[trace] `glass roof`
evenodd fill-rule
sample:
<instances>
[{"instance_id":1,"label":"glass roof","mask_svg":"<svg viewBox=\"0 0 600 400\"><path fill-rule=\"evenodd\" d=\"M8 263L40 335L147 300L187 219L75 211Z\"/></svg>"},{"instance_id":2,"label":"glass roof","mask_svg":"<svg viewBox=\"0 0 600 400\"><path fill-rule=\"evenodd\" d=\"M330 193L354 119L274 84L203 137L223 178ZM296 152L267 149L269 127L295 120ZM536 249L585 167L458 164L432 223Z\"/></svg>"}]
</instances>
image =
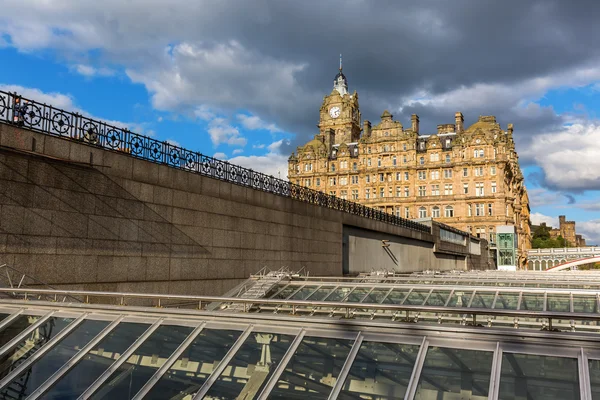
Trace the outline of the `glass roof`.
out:
<instances>
[{"instance_id":1,"label":"glass roof","mask_svg":"<svg viewBox=\"0 0 600 400\"><path fill-rule=\"evenodd\" d=\"M418 284L344 281L333 283L291 278L272 285L263 298L243 298L245 291L238 291L240 298L222 297L164 296L165 300L194 304L195 308L125 306L127 296L158 300L160 295L120 294L116 305L100 304L64 303L16 298L0 298L0 369L0 398L13 399L239 399L489 399L592 399L600 394L600 336L598 330L598 292L587 289ZM69 292L69 296L91 296L89 292ZM244 308L231 308L230 304L243 304ZM97 296L117 296L99 292Z\"/></svg>"}]
</instances>

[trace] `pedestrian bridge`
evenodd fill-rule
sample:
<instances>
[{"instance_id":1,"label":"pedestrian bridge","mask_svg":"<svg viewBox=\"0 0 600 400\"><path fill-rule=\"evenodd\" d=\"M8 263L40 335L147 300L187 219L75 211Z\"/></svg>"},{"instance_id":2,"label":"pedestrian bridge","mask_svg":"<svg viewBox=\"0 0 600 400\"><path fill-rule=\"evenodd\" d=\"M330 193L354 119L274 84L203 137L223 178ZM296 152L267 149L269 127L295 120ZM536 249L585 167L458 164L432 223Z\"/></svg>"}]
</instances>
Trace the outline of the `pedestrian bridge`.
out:
<instances>
[{"instance_id":1,"label":"pedestrian bridge","mask_svg":"<svg viewBox=\"0 0 600 400\"><path fill-rule=\"evenodd\" d=\"M556 268L566 269L594 262L600 262L600 260L594 260L594 257L600 257L600 248L595 246L590 246L586 247L533 249L528 250L528 270L543 271ZM578 262L575 264L572 262Z\"/></svg>"}]
</instances>

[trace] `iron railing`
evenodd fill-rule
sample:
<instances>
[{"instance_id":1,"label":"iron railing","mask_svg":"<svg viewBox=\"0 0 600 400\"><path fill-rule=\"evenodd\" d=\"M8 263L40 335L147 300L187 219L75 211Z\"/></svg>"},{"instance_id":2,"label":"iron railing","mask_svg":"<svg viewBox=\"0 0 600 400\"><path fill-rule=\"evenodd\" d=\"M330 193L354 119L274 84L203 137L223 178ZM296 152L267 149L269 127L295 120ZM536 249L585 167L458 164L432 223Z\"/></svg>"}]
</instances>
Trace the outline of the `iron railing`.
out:
<instances>
[{"instance_id":1,"label":"iron railing","mask_svg":"<svg viewBox=\"0 0 600 400\"><path fill-rule=\"evenodd\" d=\"M128 154L133 157L199 174L243 186L349 213L363 217L422 232L431 233L431 227L356 203L317 191L224 161L162 141L138 134L77 113L67 111L23 97L15 93L0 91L0 122L15 124L23 128L49 135L77 141L87 145Z\"/></svg>"}]
</instances>

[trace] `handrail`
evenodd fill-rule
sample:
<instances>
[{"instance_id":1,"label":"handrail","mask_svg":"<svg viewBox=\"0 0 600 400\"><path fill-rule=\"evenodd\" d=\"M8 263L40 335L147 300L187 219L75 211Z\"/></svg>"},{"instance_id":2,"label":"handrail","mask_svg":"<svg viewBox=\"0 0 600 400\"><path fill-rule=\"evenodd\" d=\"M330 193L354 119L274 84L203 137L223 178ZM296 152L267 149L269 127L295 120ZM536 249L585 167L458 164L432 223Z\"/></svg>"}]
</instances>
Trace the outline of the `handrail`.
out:
<instances>
[{"instance_id":1,"label":"handrail","mask_svg":"<svg viewBox=\"0 0 600 400\"><path fill-rule=\"evenodd\" d=\"M121 299L122 304L125 298L138 299L151 299L160 301L165 300L185 300L197 303L200 307L212 303L229 303L254 304L280 306L291 306L295 311L297 307L324 307L349 311L357 309L380 311L438 313L468 315L502 316L516 318L526 317L571 320L598 320L600 314L573 312L496 309L434 306L385 304L374 303L338 302L277 299L250 299L231 297L161 294L154 294L92 291L58 290L32 289L14 289L0 288L0 292L10 291L25 294L25 300L27 294L38 295L42 294L55 295L85 296L87 304L90 298L97 297Z\"/></svg>"},{"instance_id":2,"label":"handrail","mask_svg":"<svg viewBox=\"0 0 600 400\"><path fill-rule=\"evenodd\" d=\"M138 134L80 114L63 110L56 107L25 98L15 93L0 91L0 122L11 124L48 135L77 141L83 144L125 154L129 156L164 165L274 194L372 219L421 232L431 233L431 227L356 203L330 195L236 165L162 141Z\"/></svg>"}]
</instances>

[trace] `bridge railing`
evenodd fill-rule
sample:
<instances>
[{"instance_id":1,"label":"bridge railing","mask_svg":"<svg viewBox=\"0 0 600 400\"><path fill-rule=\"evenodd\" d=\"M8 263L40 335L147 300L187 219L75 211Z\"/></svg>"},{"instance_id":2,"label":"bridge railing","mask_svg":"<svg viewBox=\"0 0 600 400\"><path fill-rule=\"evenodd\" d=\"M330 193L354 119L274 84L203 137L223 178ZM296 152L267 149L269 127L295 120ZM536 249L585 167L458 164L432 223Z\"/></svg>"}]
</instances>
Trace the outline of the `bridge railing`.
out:
<instances>
[{"instance_id":1,"label":"bridge railing","mask_svg":"<svg viewBox=\"0 0 600 400\"><path fill-rule=\"evenodd\" d=\"M195 173L217 179L305 202L353 214L421 232L431 233L431 228L425 225L308 188L221 160L162 141L157 140L77 113L68 111L23 97L16 93L0 91L0 122L12 124L48 135L77 141L90 146L99 147L106 150L125 153L129 156Z\"/></svg>"}]
</instances>

